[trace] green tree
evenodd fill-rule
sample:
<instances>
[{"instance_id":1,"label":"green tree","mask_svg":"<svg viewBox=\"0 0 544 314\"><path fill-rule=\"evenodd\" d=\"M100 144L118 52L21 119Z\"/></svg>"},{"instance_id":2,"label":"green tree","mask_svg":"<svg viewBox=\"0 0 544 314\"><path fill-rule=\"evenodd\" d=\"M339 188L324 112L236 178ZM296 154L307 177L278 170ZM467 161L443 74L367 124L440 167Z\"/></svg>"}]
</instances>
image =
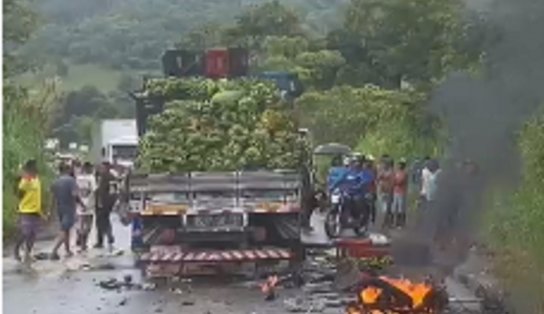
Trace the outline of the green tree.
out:
<instances>
[{"instance_id":1,"label":"green tree","mask_svg":"<svg viewBox=\"0 0 544 314\"><path fill-rule=\"evenodd\" d=\"M415 84L425 84L434 80L439 80L452 70L465 69L480 61L480 54L472 52L468 53L462 48L467 39L467 21L462 18L463 4L460 0L431 0L427 1L409 0L394 0L390 1L368 0L352 0L350 6L346 11L345 28L349 33L347 37L351 39L350 49L359 49L365 52L362 61L370 65L375 65L382 69L384 80L392 87L399 87L402 79ZM353 38L357 39L353 45Z\"/></svg>"},{"instance_id":2,"label":"green tree","mask_svg":"<svg viewBox=\"0 0 544 314\"><path fill-rule=\"evenodd\" d=\"M38 26L38 17L34 11L30 9L30 4L28 1L14 0L7 0L3 2L3 23L4 27L3 32L3 40L4 46L3 55L4 61L3 65L4 75L4 79L19 73L25 72L29 69L27 60L21 59L18 49L27 41Z\"/></svg>"},{"instance_id":3,"label":"green tree","mask_svg":"<svg viewBox=\"0 0 544 314\"><path fill-rule=\"evenodd\" d=\"M298 67L298 71L302 81L308 86L318 89L326 89L330 88L335 84L337 71L345 64L345 60L338 51L324 50L313 52L305 52L298 55L295 61Z\"/></svg>"},{"instance_id":4,"label":"green tree","mask_svg":"<svg viewBox=\"0 0 544 314\"><path fill-rule=\"evenodd\" d=\"M226 36L227 31L223 30L218 24L212 23L208 23L204 25L193 29L190 32L183 36L180 42L175 45L180 49L199 50L203 50L224 43L224 39L227 35Z\"/></svg>"},{"instance_id":5,"label":"green tree","mask_svg":"<svg viewBox=\"0 0 544 314\"><path fill-rule=\"evenodd\" d=\"M18 0L6 0L4 4L4 70L3 103L3 188L3 222L4 238L12 235L15 227L17 198L13 188L17 182L20 165L30 158L37 159L44 186L47 186L50 173L46 163L46 157L43 151L44 140L50 127L50 119L52 107L56 100L56 81L47 81L38 89L30 91L14 84L13 75L26 71L25 63L16 50L29 39L37 24L35 13L29 9L27 2ZM47 201L47 188L45 191L45 201Z\"/></svg>"},{"instance_id":6,"label":"green tree","mask_svg":"<svg viewBox=\"0 0 544 314\"><path fill-rule=\"evenodd\" d=\"M267 36L293 36L301 34L300 21L298 15L292 10L284 6L279 1L275 0L252 8L237 17L236 27L241 35L256 38L261 38Z\"/></svg>"},{"instance_id":7,"label":"green tree","mask_svg":"<svg viewBox=\"0 0 544 314\"><path fill-rule=\"evenodd\" d=\"M84 86L81 89L69 92L61 98L59 107L54 114L54 119L55 129L52 131L53 135L59 138L62 146L66 146L69 142L90 142L88 131L80 131L88 129L88 119L98 120L108 118L125 117L130 116L132 104L127 95L122 97L117 93L109 95L104 94L94 86Z\"/></svg>"},{"instance_id":8,"label":"green tree","mask_svg":"<svg viewBox=\"0 0 544 314\"><path fill-rule=\"evenodd\" d=\"M251 7L236 17L236 21L235 25L225 30L223 37L224 42L234 45L246 46L252 49L261 49L264 39L268 36L297 36L302 34L301 23L297 14L292 10L284 6L276 0Z\"/></svg>"},{"instance_id":9,"label":"green tree","mask_svg":"<svg viewBox=\"0 0 544 314\"><path fill-rule=\"evenodd\" d=\"M413 91L407 90L387 90L373 86L366 86L362 88L355 88L345 86L333 88L327 91L317 91L304 94L296 103L300 111L302 125L311 129L316 144L331 142L339 142L354 147L358 147L374 154L385 152L403 154L418 154L429 153L434 147L438 134L439 126L432 118L427 115L423 106L426 95Z\"/></svg>"}]
</instances>

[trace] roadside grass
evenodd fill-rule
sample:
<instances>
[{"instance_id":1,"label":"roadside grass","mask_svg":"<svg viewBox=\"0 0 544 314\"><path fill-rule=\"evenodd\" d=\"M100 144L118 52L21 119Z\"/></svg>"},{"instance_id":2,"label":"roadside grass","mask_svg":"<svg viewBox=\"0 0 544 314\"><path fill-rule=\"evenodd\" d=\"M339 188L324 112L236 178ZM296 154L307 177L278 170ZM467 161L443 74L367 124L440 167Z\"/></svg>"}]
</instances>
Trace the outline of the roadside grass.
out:
<instances>
[{"instance_id":1,"label":"roadside grass","mask_svg":"<svg viewBox=\"0 0 544 314\"><path fill-rule=\"evenodd\" d=\"M544 313L544 251L542 247L544 240L544 170L544 112L530 119L520 134L518 143L521 151L523 175L520 185L507 190L499 188L492 193L485 217L487 239L495 253L494 266L497 273L511 294L512 299L520 313Z\"/></svg>"}]
</instances>

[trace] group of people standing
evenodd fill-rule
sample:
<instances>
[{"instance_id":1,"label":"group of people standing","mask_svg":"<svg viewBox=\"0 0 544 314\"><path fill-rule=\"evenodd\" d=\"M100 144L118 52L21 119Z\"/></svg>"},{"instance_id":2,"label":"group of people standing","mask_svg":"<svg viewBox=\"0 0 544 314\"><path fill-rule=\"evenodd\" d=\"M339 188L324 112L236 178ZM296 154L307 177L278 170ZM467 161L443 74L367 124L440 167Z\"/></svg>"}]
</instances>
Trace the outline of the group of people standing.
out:
<instances>
[{"instance_id":1,"label":"group of people standing","mask_svg":"<svg viewBox=\"0 0 544 314\"><path fill-rule=\"evenodd\" d=\"M327 188L330 193L336 189L340 189L346 193L348 205L352 213L359 215L366 210L369 216L369 223L376 224L377 209L381 210L384 215L382 229L397 228L403 228L406 224L407 217L408 197L410 178L416 178L412 182L418 185L421 208L428 207L428 204L434 200L436 192L436 181L439 171L438 162L427 158L419 164L419 168L414 170L415 174L409 174L406 160L400 159L397 163L388 155L383 155L377 163L372 156L355 155L344 159L343 165L338 157L333 160L327 181Z\"/></svg>"},{"instance_id":2,"label":"group of people standing","mask_svg":"<svg viewBox=\"0 0 544 314\"><path fill-rule=\"evenodd\" d=\"M18 206L19 220L19 237L16 243L14 255L16 259L28 263L32 260L31 253L41 221L49 218L51 214L55 213L60 229L50 255L51 259L56 260L60 258L58 251L63 245L67 257L72 256L71 241L72 230L76 230L76 244L81 251L86 251L94 219L97 237L94 248L103 248L105 238L110 250L113 250L114 239L110 220L110 216L117 199L119 178L109 162L104 162L96 167L88 161L83 164L76 160L71 163L61 162L58 168L58 175L51 186L51 201L47 210L42 207L42 191L38 168L35 160L28 160L23 167L23 172L18 182L17 190L20 201ZM20 252L24 245L24 258L21 257Z\"/></svg>"}]
</instances>

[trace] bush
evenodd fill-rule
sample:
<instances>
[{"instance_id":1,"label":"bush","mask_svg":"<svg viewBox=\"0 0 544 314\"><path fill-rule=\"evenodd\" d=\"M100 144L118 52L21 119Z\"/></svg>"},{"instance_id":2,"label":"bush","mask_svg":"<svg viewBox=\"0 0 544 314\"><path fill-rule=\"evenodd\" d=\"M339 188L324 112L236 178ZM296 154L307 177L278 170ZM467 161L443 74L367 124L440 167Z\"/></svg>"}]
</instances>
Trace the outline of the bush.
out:
<instances>
[{"instance_id":1,"label":"bush","mask_svg":"<svg viewBox=\"0 0 544 314\"><path fill-rule=\"evenodd\" d=\"M47 205L47 189L51 176L43 150L45 131L48 127L48 120L51 101L50 94L52 90L47 90L37 96L31 97L26 90L9 85L4 85L4 96L3 121L4 125L3 134L3 150L4 154L3 163L3 222L4 238L12 236L15 229L16 213L18 201L15 188L20 170L20 165L30 158L36 158L41 172L43 195L43 206Z\"/></svg>"},{"instance_id":2,"label":"bush","mask_svg":"<svg viewBox=\"0 0 544 314\"><path fill-rule=\"evenodd\" d=\"M437 148L439 124L425 112L424 103L427 99L422 94L412 91L387 90L373 86L366 86L362 88L354 88L345 86L334 88L328 91L306 93L296 102L300 109L303 126L310 128L316 144L331 142L339 142L358 149L366 153L377 155L387 153L396 157L415 155L430 154Z\"/></svg>"},{"instance_id":3,"label":"bush","mask_svg":"<svg viewBox=\"0 0 544 314\"><path fill-rule=\"evenodd\" d=\"M544 280L542 276L534 276L544 271L544 252L541 247L544 241L544 114L541 114L527 123L520 135L519 144L522 155L523 167L523 179L521 184L514 193L496 193L492 207L488 214L488 236L493 247L498 251L497 270L508 285L516 288L510 289L513 294L513 299L519 303L520 308L532 313L541 312L537 308L544 308Z\"/></svg>"}]
</instances>

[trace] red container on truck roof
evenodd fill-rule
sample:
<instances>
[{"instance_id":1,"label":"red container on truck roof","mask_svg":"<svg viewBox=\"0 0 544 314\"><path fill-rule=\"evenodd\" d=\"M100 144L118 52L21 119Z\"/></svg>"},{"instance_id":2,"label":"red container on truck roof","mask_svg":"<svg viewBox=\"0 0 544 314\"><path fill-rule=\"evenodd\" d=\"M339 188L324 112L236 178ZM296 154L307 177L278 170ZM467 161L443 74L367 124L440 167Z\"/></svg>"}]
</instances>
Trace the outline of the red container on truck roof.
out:
<instances>
[{"instance_id":1,"label":"red container on truck roof","mask_svg":"<svg viewBox=\"0 0 544 314\"><path fill-rule=\"evenodd\" d=\"M229 64L228 49L211 49L206 52L206 67L205 65L206 71L206 77L217 79L218 78L223 78L228 77L229 71Z\"/></svg>"},{"instance_id":2,"label":"red container on truck roof","mask_svg":"<svg viewBox=\"0 0 544 314\"><path fill-rule=\"evenodd\" d=\"M210 49L206 51L205 65L205 76L213 79L238 77L247 75L248 69L248 54L246 49L240 48L219 48L215 49Z\"/></svg>"}]
</instances>

